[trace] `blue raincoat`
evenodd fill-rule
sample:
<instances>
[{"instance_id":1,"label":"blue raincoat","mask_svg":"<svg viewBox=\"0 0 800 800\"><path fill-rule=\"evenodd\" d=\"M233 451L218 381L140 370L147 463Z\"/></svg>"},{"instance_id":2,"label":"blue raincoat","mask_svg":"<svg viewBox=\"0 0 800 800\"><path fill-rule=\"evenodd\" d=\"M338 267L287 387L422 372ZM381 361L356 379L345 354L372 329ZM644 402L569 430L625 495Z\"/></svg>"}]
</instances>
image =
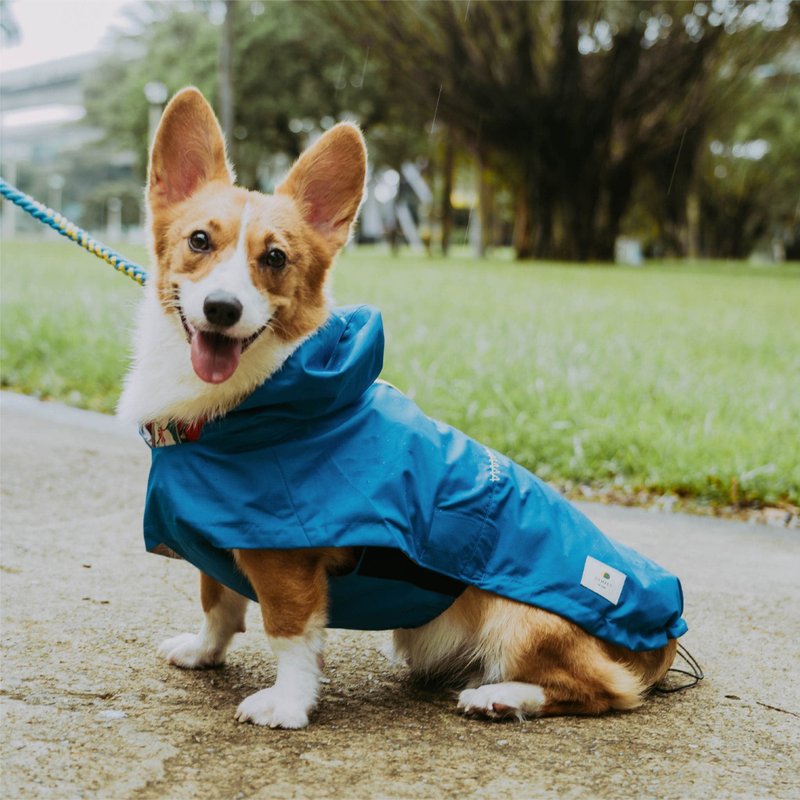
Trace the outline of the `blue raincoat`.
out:
<instances>
[{"instance_id":1,"label":"blue raincoat","mask_svg":"<svg viewBox=\"0 0 800 800\"><path fill-rule=\"evenodd\" d=\"M180 425L142 431L153 448L144 519L145 540L148 550L171 549L223 584L255 600L255 593L228 553L232 548L287 549L334 546L358 548L359 562L351 574L330 578L329 626L356 629L384 629L421 626L443 612L468 585L555 612L602 639L637 651L657 648L686 632L679 579L629 548L609 539L572 505L521 466L454 429L425 416L414 403L390 385L377 380L383 360L383 329L379 311L364 306L336 309L324 327L298 348L281 369L223 418L192 430Z\"/></svg>"}]
</instances>

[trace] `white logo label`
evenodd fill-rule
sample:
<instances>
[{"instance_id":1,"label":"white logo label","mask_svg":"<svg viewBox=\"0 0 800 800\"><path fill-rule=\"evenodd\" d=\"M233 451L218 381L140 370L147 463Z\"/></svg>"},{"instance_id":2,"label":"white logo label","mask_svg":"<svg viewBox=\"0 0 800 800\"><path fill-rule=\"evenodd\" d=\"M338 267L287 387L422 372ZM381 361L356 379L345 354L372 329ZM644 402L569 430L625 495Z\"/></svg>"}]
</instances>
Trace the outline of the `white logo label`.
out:
<instances>
[{"instance_id":1,"label":"white logo label","mask_svg":"<svg viewBox=\"0 0 800 800\"><path fill-rule=\"evenodd\" d=\"M587 556L581 581L581 585L603 597L617 606L627 575L590 556Z\"/></svg>"}]
</instances>

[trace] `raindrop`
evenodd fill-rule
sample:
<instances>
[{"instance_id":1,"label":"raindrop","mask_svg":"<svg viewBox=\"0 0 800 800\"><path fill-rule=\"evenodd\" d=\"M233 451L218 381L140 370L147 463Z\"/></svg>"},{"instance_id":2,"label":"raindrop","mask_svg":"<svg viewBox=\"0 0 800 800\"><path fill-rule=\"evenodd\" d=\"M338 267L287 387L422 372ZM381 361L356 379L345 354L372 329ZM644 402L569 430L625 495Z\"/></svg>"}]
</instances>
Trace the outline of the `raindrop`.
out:
<instances>
[{"instance_id":1,"label":"raindrop","mask_svg":"<svg viewBox=\"0 0 800 800\"><path fill-rule=\"evenodd\" d=\"M432 123L431 121L430 134L434 133L435 129L436 119L441 98L443 89L443 84L444 83L440 84L440 88L435 108Z\"/></svg>"},{"instance_id":2,"label":"raindrop","mask_svg":"<svg viewBox=\"0 0 800 800\"><path fill-rule=\"evenodd\" d=\"M335 87L337 91L344 89L347 85L347 81L344 75L345 58L343 56L339 67L338 74L335 83Z\"/></svg>"},{"instance_id":3,"label":"raindrop","mask_svg":"<svg viewBox=\"0 0 800 800\"><path fill-rule=\"evenodd\" d=\"M360 76L355 76L351 79L351 83L354 88L362 88L364 85L370 50L369 46L366 51L365 56L364 62Z\"/></svg>"}]
</instances>

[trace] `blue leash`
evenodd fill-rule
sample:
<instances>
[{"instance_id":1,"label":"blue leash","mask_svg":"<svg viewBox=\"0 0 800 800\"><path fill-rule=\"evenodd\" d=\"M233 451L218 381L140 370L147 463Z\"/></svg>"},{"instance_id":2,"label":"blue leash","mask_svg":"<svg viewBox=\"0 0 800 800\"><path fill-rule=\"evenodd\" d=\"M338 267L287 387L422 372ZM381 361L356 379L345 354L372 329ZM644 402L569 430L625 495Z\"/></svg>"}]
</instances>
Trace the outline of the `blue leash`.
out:
<instances>
[{"instance_id":1,"label":"blue leash","mask_svg":"<svg viewBox=\"0 0 800 800\"><path fill-rule=\"evenodd\" d=\"M0 194L21 208L29 214L108 263L116 269L141 285L147 282L148 272L140 266L124 258L123 256L94 239L90 234L69 221L59 213L43 205L4 180L0 177Z\"/></svg>"}]
</instances>

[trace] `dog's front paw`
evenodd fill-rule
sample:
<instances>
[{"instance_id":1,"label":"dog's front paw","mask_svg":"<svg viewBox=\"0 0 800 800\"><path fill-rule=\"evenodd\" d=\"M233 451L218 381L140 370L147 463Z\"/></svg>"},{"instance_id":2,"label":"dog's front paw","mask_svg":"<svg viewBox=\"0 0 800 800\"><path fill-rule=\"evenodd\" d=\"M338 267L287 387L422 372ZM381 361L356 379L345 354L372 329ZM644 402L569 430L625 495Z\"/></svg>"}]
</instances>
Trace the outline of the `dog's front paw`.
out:
<instances>
[{"instance_id":1,"label":"dog's front paw","mask_svg":"<svg viewBox=\"0 0 800 800\"><path fill-rule=\"evenodd\" d=\"M213 646L201 634L184 633L166 640L158 647L158 654L166 659L170 664L187 669L199 669L220 666L224 661L225 652Z\"/></svg>"},{"instance_id":2,"label":"dog's front paw","mask_svg":"<svg viewBox=\"0 0 800 800\"><path fill-rule=\"evenodd\" d=\"M257 725L268 726L272 728L299 729L307 726L309 721L308 714L309 709L305 708L295 700L281 695L274 686L255 693L246 698L238 707L235 717L239 722L250 722Z\"/></svg>"}]
</instances>

